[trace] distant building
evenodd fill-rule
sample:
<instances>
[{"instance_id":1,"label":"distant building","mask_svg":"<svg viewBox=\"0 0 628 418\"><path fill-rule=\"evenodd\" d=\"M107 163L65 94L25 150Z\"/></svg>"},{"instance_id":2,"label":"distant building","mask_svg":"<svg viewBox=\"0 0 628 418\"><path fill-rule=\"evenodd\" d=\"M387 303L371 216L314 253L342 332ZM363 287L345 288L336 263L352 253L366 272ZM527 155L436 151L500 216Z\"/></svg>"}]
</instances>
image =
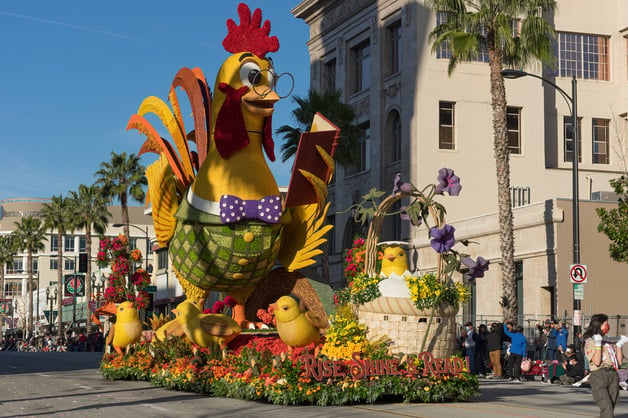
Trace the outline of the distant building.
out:
<instances>
[{"instance_id":1,"label":"distant building","mask_svg":"<svg viewBox=\"0 0 628 418\"><path fill-rule=\"evenodd\" d=\"M48 321L46 312L50 310L50 303L46 298L46 288L53 292L58 279L58 269L62 269L63 274L72 274L78 271L78 254L86 252L85 230L79 229L66 233L63 237L63 241L59 244L56 230L46 230L45 250L33 255L33 269L35 285L33 301L33 320L41 326L48 326ZM129 206L130 230L130 247L140 249L147 260L149 272L152 272L152 285L160 285L154 297L156 310L163 311L171 298L180 297L183 293L172 274L168 275L167 249L152 251L155 244L153 223L150 214L146 214L145 208L140 206ZM20 318L27 316L27 254L18 252L13 263L5 266L4 303L19 307L12 314L7 316L9 325L12 320L15 326ZM49 199L26 198L0 199L0 235L9 234L16 229L16 224L25 216L42 217L41 207ZM72 305L72 296L64 300L63 319L68 326L76 318L77 325L86 325L87 305L84 297L77 297L76 314ZM92 231L92 254L88 255L91 264L92 278L86 278L86 283L91 285L94 279L97 286L104 281L110 272L109 268L99 268L96 262L96 257L99 250L99 236ZM113 238L123 233L123 226L112 226L122 223L120 206L108 206L111 216L105 236ZM59 248L62 248L63 263L59 267L57 256ZM54 301L53 310L58 309ZM99 293L93 287L94 294ZM100 288L101 295L104 289Z\"/></svg>"},{"instance_id":2,"label":"distant building","mask_svg":"<svg viewBox=\"0 0 628 418\"><path fill-rule=\"evenodd\" d=\"M446 47L433 51L427 37L441 18L420 0L353 0L349 1L303 0L291 12L309 24L310 80L313 90L341 89L342 99L356 108L357 123L367 132L360 142L360 163L355 167L338 167L330 191L331 206L329 219L335 226L330 242L331 281L335 287L342 286L342 250L349 247L355 233L361 231L346 210L372 187L391 192L396 172L420 188L435 181L439 168L452 167L461 178L463 190L459 197L443 197L448 223L455 225L457 238L480 242L464 250L474 256L481 255L491 260L490 272L474 286L474 299L463 311L478 320L501 317L500 251L498 234L496 172L493 154L492 116L487 57L484 53L472 62L460 63L451 77L447 73L449 52ZM565 91L571 92L571 78L577 75L579 127L581 262L589 265L589 283L585 287L582 310L585 315L601 311L611 314L625 313L623 293L607 290L622 288L628 266L609 260L607 238L597 233L595 207L613 207L616 203L608 181L626 172L628 137L628 9L624 0L608 0L602 8L598 3L581 0L558 0L558 14L549 18L556 29L556 70L544 71L538 66L526 70L550 79ZM573 315L573 290L568 278L571 259L571 219L573 136L568 103L554 88L533 77L506 81L512 193L515 223L515 241L520 319ZM393 216L387 220L380 240L407 240L418 250L418 269L432 269L436 263L424 228L415 228Z\"/></svg>"}]
</instances>

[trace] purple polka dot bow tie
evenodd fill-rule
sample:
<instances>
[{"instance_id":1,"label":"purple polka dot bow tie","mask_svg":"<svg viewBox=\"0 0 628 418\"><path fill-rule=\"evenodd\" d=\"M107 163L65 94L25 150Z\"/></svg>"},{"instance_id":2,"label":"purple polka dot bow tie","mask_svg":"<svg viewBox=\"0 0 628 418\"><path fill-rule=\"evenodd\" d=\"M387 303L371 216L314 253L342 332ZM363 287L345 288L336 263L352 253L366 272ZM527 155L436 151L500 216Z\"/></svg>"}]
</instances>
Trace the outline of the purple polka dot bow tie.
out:
<instances>
[{"instance_id":1,"label":"purple polka dot bow tie","mask_svg":"<svg viewBox=\"0 0 628 418\"><path fill-rule=\"evenodd\" d=\"M244 219L255 219L270 223L279 223L282 213L281 197L277 195L264 197L258 200L244 200L232 195L222 195L219 203L221 223L225 224L234 223Z\"/></svg>"}]
</instances>

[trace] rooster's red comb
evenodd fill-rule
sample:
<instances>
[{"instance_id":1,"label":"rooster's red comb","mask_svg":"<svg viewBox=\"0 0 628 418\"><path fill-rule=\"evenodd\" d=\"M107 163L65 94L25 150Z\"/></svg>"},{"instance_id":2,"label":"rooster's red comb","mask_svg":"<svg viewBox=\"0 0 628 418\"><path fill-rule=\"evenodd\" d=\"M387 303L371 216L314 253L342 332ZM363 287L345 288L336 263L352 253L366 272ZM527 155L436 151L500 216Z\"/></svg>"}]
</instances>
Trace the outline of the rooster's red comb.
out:
<instances>
[{"instance_id":1,"label":"rooster's red comb","mask_svg":"<svg viewBox=\"0 0 628 418\"><path fill-rule=\"evenodd\" d=\"M248 6L241 2L238 7L238 12L240 19L240 26L237 26L235 22L231 19L227 20L228 33L223 42L223 46L229 53L250 52L260 57L264 57L267 52L276 52L279 47L279 42L276 36L268 37L271 28L270 21L266 20L261 27L262 15L260 8L254 10L252 16Z\"/></svg>"}]
</instances>

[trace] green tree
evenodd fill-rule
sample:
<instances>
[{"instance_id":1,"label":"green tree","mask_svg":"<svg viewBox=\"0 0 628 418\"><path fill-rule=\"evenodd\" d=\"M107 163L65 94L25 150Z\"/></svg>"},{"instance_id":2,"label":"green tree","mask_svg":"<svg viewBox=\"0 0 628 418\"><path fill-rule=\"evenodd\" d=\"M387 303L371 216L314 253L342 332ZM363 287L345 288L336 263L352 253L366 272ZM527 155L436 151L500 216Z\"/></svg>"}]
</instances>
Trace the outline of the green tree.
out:
<instances>
[{"instance_id":1,"label":"green tree","mask_svg":"<svg viewBox=\"0 0 628 418\"><path fill-rule=\"evenodd\" d=\"M17 251L14 236L15 235L10 234L6 235L1 235L0 238L0 301L4 301L5 297L5 271L7 264L12 263ZM0 315L0 331L3 326L3 315Z\"/></svg>"},{"instance_id":2,"label":"green tree","mask_svg":"<svg viewBox=\"0 0 628 418\"><path fill-rule=\"evenodd\" d=\"M44 226L46 230L56 231L58 248L57 249L57 290L58 294L57 299L58 312L57 319L57 331L61 336L63 320L61 307L64 295L63 280L63 238L66 232L74 229L73 223L75 219L75 212L70 200L59 195L52 197L51 202L43 204L42 213L44 221Z\"/></svg>"},{"instance_id":3,"label":"green tree","mask_svg":"<svg viewBox=\"0 0 628 418\"><path fill-rule=\"evenodd\" d=\"M29 333L33 333L33 290L35 290L33 278L33 254L45 248L43 241L46 240L45 233L41 219L31 216L27 216L22 218L20 222L15 222L16 229L13 233L16 240L16 244L20 250L27 252L27 306L28 316L27 329Z\"/></svg>"},{"instance_id":4,"label":"green tree","mask_svg":"<svg viewBox=\"0 0 628 418\"><path fill-rule=\"evenodd\" d=\"M500 246L502 258L502 282L503 290L502 303L504 319L515 319L518 313L515 272L513 218L510 197L510 169L506 117L506 97L504 80L501 74L505 64L511 67L522 67L536 59L548 64L553 61L552 41L554 37L554 29L544 16L554 13L556 9L556 0L428 0L427 4L443 17L444 22L440 24L429 34L433 52L444 46L448 46L451 53L448 70L451 75L459 62L473 60L483 51L487 51L490 71L490 82L491 104L493 113L494 155L496 166L500 236ZM518 33L513 33L513 22L518 22L519 29Z\"/></svg>"},{"instance_id":5,"label":"green tree","mask_svg":"<svg viewBox=\"0 0 628 418\"><path fill-rule=\"evenodd\" d=\"M294 156L297 151L301 133L309 131L315 114L319 112L337 126L341 130L335 154L335 159L338 164L345 166L359 163L358 140L363 134L363 130L353 124L355 113L352 107L340 100L341 91L328 91L320 93L310 89L307 96L303 97L294 96L293 100L298 106L290 113L297 124L296 128L285 124L277 129L276 133L282 135L284 139L281 149L283 162Z\"/></svg>"},{"instance_id":6,"label":"green tree","mask_svg":"<svg viewBox=\"0 0 628 418\"><path fill-rule=\"evenodd\" d=\"M597 208L596 212L600 220L597 228L599 232L603 233L610 239L609 252L612 259L618 262L628 262L628 178L622 175L621 177L611 180L610 183L616 193L620 196L617 208L609 210L602 208Z\"/></svg>"},{"instance_id":7,"label":"green tree","mask_svg":"<svg viewBox=\"0 0 628 418\"><path fill-rule=\"evenodd\" d=\"M110 202L115 198L120 199L122 222L124 225L124 235L129 237L129 225L128 204L129 198L143 204L146 195L144 189L147 184L147 180L145 176L145 167L140 164L138 155L132 154L128 155L124 152L118 154L112 151L110 161L101 163L100 168L95 174L96 180L95 185L101 188L104 197Z\"/></svg>"},{"instance_id":8,"label":"green tree","mask_svg":"<svg viewBox=\"0 0 628 418\"><path fill-rule=\"evenodd\" d=\"M85 246L86 252L91 259L92 252L92 229L100 236L104 235L109 219L111 216L107 208L107 199L103 196L100 188L94 185L88 186L81 184L77 192L70 192L70 196L74 202L73 204L77 211L76 228L85 228ZM85 293L87 302L91 301L91 286L90 281L92 273L91 268L92 264L90 259L87 265Z\"/></svg>"}]
</instances>

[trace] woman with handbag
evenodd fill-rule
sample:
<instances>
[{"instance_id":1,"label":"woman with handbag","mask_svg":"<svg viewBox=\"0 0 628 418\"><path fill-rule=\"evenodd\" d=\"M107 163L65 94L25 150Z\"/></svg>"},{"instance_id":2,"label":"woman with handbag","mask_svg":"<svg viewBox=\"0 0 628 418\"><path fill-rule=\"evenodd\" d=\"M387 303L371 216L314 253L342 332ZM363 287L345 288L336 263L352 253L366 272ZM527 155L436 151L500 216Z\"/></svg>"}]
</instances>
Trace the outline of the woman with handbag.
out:
<instances>
[{"instance_id":1,"label":"woman with handbag","mask_svg":"<svg viewBox=\"0 0 628 418\"><path fill-rule=\"evenodd\" d=\"M608 316L604 314L595 314L592 317L589 325L585 331L584 335L585 341L585 354L588 361L591 372L589 383L592 389L593 398L600 409L600 417L613 417L614 413L614 409L618 399L619 393L619 380L617 370L623 361L623 355L622 346L628 341L628 337L622 336L618 342L614 345L603 341L603 336L609 332L610 328L608 321Z\"/></svg>"}]
</instances>

